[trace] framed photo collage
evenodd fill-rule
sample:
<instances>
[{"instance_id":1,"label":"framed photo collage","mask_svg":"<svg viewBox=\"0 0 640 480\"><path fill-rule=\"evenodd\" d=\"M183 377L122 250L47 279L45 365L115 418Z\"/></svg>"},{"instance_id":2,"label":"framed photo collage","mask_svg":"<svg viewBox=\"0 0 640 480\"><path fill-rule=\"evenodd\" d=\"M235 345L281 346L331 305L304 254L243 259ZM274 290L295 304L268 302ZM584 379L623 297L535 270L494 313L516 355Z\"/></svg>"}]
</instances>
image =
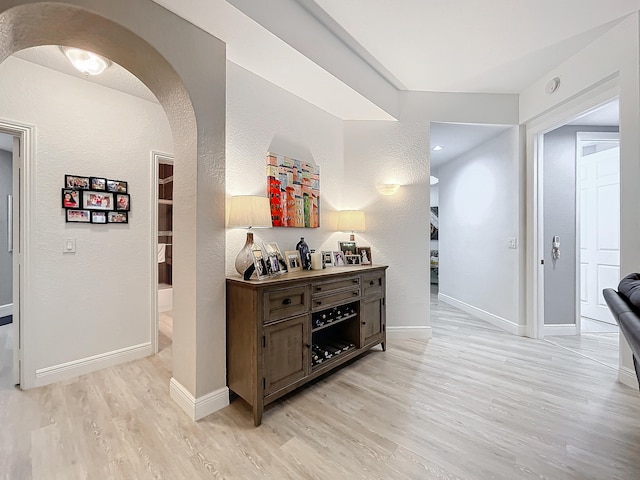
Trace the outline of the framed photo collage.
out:
<instances>
[{"instance_id":1,"label":"framed photo collage","mask_svg":"<svg viewBox=\"0 0 640 480\"><path fill-rule=\"evenodd\" d=\"M128 224L131 201L127 182L97 177L88 177L73 175L65 175L64 187L62 189L62 206L65 210L66 222L73 223L115 224Z\"/></svg>"}]
</instances>

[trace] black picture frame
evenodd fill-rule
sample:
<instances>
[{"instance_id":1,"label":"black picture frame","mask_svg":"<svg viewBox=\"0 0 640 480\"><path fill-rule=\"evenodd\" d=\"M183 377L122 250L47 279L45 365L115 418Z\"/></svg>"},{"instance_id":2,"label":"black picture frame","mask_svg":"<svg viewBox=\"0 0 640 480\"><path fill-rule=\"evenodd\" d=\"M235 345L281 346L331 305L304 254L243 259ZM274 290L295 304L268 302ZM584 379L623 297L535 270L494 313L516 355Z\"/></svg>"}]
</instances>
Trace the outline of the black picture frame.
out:
<instances>
[{"instance_id":1,"label":"black picture frame","mask_svg":"<svg viewBox=\"0 0 640 480\"><path fill-rule=\"evenodd\" d=\"M115 210L120 211L130 211L130 195L126 193L116 193L114 201Z\"/></svg>"},{"instance_id":2,"label":"black picture frame","mask_svg":"<svg viewBox=\"0 0 640 480\"><path fill-rule=\"evenodd\" d=\"M350 266L353 265L361 265L361 259L360 255L355 254L353 255L345 255L346 265Z\"/></svg>"},{"instance_id":3,"label":"black picture frame","mask_svg":"<svg viewBox=\"0 0 640 480\"><path fill-rule=\"evenodd\" d=\"M92 210L90 211L91 215L91 223L96 224L106 224L107 222L107 214L110 212L98 210Z\"/></svg>"},{"instance_id":4,"label":"black picture frame","mask_svg":"<svg viewBox=\"0 0 640 480\"><path fill-rule=\"evenodd\" d=\"M106 190L110 192L119 193L128 193L128 182L120 180L106 179Z\"/></svg>"},{"instance_id":5,"label":"black picture frame","mask_svg":"<svg viewBox=\"0 0 640 480\"><path fill-rule=\"evenodd\" d=\"M82 208L88 210L98 210L107 211L114 210L114 193L105 191L87 190L82 190Z\"/></svg>"},{"instance_id":6,"label":"black picture frame","mask_svg":"<svg viewBox=\"0 0 640 480\"><path fill-rule=\"evenodd\" d=\"M129 224L129 217L128 212L124 211L108 211L107 214L107 223L112 224Z\"/></svg>"},{"instance_id":7,"label":"black picture frame","mask_svg":"<svg viewBox=\"0 0 640 480\"><path fill-rule=\"evenodd\" d=\"M81 209L82 195L81 190L76 189L72 188L64 188L63 186L61 196L62 208L69 209Z\"/></svg>"},{"instance_id":8,"label":"black picture frame","mask_svg":"<svg viewBox=\"0 0 640 480\"><path fill-rule=\"evenodd\" d=\"M65 218L67 223L90 223L91 219L90 210L73 209L65 209Z\"/></svg>"},{"instance_id":9,"label":"black picture frame","mask_svg":"<svg viewBox=\"0 0 640 480\"><path fill-rule=\"evenodd\" d=\"M65 174L65 180L64 182L65 188L71 188L85 190L89 189L90 185L90 177L86 176L81 176L75 175Z\"/></svg>"},{"instance_id":10,"label":"black picture frame","mask_svg":"<svg viewBox=\"0 0 640 480\"><path fill-rule=\"evenodd\" d=\"M105 178L97 177L90 177L90 190L101 191L106 191L106 180Z\"/></svg>"}]
</instances>

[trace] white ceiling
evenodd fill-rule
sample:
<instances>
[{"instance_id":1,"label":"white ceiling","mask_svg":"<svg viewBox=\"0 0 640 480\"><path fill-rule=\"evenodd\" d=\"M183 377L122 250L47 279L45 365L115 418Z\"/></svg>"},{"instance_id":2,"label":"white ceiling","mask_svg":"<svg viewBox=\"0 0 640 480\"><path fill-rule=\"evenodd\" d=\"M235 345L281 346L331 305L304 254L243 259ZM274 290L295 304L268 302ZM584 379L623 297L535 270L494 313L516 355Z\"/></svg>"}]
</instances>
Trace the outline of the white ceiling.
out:
<instances>
[{"instance_id":1,"label":"white ceiling","mask_svg":"<svg viewBox=\"0 0 640 480\"><path fill-rule=\"evenodd\" d=\"M597 126L619 126L619 100L616 99L576 119L567 125Z\"/></svg>"},{"instance_id":2,"label":"white ceiling","mask_svg":"<svg viewBox=\"0 0 640 480\"><path fill-rule=\"evenodd\" d=\"M389 106L396 103L398 90L502 92L518 92L614 25L623 16L640 8L640 0L538 0L534 1L494 0L399 0L395 2L376 0L272 0L268 4L251 0L153 0L225 42L229 60L342 119L392 120L394 112ZM116 65L101 76L89 80L153 101L151 93L127 71ZM20 58L47 66L71 75L83 77L71 67L55 46L18 52Z\"/></svg>"},{"instance_id":3,"label":"white ceiling","mask_svg":"<svg viewBox=\"0 0 640 480\"><path fill-rule=\"evenodd\" d=\"M444 163L456 158L502 133L508 129L514 127L499 125L463 124L441 123L432 122L430 128L430 150L431 173L437 175L439 169ZM444 150L436 151L432 148L437 145L442 146Z\"/></svg>"},{"instance_id":4,"label":"white ceiling","mask_svg":"<svg viewBox=\"0 0 640 480\"><path fill-rule=\"evenodd\" d=\"M365 50L369 53L409 90L471 92L519 93L527 86L613 26L621 17L640 9L640 0L481 0L400 0L394 1L348 0L314 0L317 4Z\"/></svg>"},{"instance_id":5,"label":"white ceiling","mask_svg":"<svg viewBox=\"0 0 640 480\"><path fill-rule=\"evenodd\" d=\"M48 45L46 46L34 47L17 52L14 56L27 61L44 66L63 73L124 92L155 103L159 102L147 87L136 77L127 70L115 63L105 70L103 74L96 76L86 76L74 68L62 52L58 46Z\"/></svg>"}]
</instances>

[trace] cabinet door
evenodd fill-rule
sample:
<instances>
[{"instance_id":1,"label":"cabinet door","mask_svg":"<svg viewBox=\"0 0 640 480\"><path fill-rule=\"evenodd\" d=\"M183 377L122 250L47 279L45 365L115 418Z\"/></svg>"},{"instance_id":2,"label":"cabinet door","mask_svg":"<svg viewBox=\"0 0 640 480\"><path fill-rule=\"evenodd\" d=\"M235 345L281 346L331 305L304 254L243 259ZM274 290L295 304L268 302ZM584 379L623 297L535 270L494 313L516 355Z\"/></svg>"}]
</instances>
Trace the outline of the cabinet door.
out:
<instances>
[{"instance_id":1,"label":"cabinet door","mask_svg":"<svg viewBox=\"0 0 640 480\"><path fill-rule=\"evenodd\" d=\"M361 343L363 347L372 342L378 340L384 329L384 299L379 297L377 298L366 298L361 303L361 331L362 341Z\"/></svg>"},{"instance_id":2,"label":"cabinet door","mask_svg":"<svg viewBox=\"0 0 640 480\"><path fill-rule=\"evenodd\" d=\"M264 396L283 388L308 375L309 367L309 319L307 315L297 317L265 326L264 331Z\"/></svg>"}]
</instances>

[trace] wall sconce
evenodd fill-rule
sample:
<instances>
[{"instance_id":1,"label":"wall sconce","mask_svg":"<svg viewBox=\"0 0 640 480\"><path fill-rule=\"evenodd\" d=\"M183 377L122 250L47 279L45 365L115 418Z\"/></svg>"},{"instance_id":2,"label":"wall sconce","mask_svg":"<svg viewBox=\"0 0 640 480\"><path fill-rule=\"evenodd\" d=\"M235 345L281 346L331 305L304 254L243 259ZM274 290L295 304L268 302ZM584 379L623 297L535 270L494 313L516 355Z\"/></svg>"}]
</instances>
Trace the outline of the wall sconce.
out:
<instances>
[{"instance_id":1,"label":"wall sconce","mask_svg":"<svg viewBox=\"0 0 640 480\"><path fill-rule=\"evenodd\" d=\"M111 61L101 56L91 52L77 48L62 46L60 48L66 57L77 70L86 75L99 75L111 65Z\"/></svg>"},{"instance_id":2,"label":"wall sconce","mask_svg":"<svg viewBox=\"0 0 640 480\"><path fill-rule=\"evenodd\" d=\"M365 231L365 216L363 211L355 210L346 210L344 211L340 211L338 215L337 230L340 231L351 231L350 241L355 241L354 231Z\"/></svg>"},{"instance_id":3,"label":"wall sconce","mask_svg":"<svg viewBox=\"0 0 640 480\"><path fill-rule=\"evenodd\" d=\"M396 194L400 187L400 184L378 184L380 185L376 185L376 188L380 194L387 196L390 196Z\"/></svg>"},{"instance_id":4,"label":"wall sconce","mask_svg":"<svg viewBox=\"0 0 640 480\"><path fill-rule=\"evenodd\" d=\"M233 196L231 197L228 227L247 228L248 230L245 244L236 257L235 266L236 270L242 275L254 264L252 251L255 247L253 239L253 235L252 228L272 228L272 220L269 200L267 197L255 196Z\"/></svg>"}]
</instances>

